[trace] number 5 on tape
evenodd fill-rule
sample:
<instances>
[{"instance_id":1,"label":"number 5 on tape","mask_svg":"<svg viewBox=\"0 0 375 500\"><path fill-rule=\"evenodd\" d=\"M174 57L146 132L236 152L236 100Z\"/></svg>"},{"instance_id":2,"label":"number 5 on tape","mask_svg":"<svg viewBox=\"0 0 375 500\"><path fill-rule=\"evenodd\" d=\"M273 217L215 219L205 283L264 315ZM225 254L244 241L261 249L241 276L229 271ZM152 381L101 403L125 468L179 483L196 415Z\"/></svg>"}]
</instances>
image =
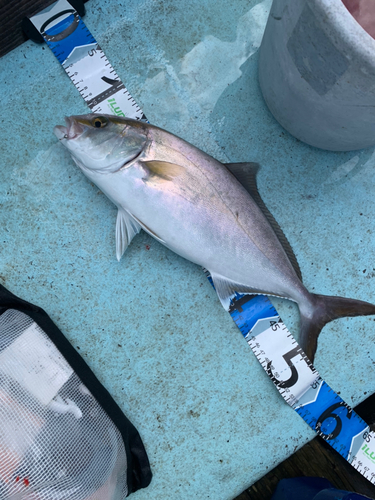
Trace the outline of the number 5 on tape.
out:
<instances>
[{"instance_id":1,"label":"number 5 on tape","mask_svg":"<svg viewBox=\"0 0 375 500\"><path fill-rule=\"evenodd\" d=\"M306 423L324 439L342 456L365 477L375 485L375 433L371 431L369 427L324 381L285 326L274 308L265 296L235 295L229 312L239 328L262 366L286 402L304 419Z\"/></svg>"}]
</instances>

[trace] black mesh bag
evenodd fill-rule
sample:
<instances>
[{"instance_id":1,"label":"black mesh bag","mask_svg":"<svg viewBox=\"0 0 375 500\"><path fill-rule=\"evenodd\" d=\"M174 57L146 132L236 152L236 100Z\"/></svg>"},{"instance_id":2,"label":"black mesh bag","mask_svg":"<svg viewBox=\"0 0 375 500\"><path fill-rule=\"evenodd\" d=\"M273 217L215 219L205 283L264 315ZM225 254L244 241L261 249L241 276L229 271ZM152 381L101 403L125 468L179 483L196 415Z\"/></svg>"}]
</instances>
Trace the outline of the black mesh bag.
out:
<instances>
[{"instance_id":1,"label":"black mesh bag","mask_svg":"<svg viewBox=\"0 0 375 500\"><path fill-rule=\"evenodd\" d=\"M132 492L147 486L151 480L150 466L144 446L138 432L98 380L85 362L42 309L16 297L0 285L0 500L122 500Z\"/></svg>"}]
</instances>

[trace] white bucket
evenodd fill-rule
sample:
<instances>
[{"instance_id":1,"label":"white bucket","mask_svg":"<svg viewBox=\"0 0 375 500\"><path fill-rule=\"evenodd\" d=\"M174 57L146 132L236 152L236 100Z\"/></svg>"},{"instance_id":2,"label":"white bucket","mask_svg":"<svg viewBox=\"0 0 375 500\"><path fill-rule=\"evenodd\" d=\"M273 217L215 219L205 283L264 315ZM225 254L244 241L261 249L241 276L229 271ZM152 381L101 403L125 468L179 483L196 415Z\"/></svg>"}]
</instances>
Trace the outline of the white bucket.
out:
<instances>
[{"instance_id":1,"label":"white bucket","mask_svg":"<svg viewBox=\"0 0 375 500\"><path fill-rule=\"evenodd\" d=\"M375 41L352 16L341 0L274 0L270 13L260 50L259 69L259 79L264 98L271 112L283 127L300 140L317 147L328 150L343 151L361 149L375 145Z\"/></svg>"}]
</instances>

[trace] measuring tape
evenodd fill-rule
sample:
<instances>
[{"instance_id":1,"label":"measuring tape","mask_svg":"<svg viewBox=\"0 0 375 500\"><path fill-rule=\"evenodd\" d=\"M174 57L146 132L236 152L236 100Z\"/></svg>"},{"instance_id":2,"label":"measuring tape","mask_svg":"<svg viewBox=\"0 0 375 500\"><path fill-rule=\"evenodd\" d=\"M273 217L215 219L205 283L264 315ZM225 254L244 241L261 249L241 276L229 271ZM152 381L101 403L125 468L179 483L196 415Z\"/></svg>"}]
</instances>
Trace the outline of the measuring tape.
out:
<instances>
[{"instance_id":1,"label":"measuring tape","mask_svg":"<svg viewBox=\"0 0 375 500\"><path fill-rule=\"evenodd\" d=\"M232 302L230 313L260 363L284 399L304 420L314 430L367 479L375 485L375 434L369 427L324 381L285 326L276 310L265 296L238 295Z\"/></svg>"},{"instance_id":2,"label":"measuring tape","mask_svg":"<svg viewBox=\"0 0 375 500\"><path fill-rule=\"evenodd\" d=\"M97 42L85 25L75 8L66 0L61 0L31 18L30 20L42 36L91 110L97 113L111 114L119 116L145 120L143 112L129 93L111 65Z\"/></svg>"},{"instance_id":3,"label":"measuring tape","mask_svg":"<svg viewBox=\"0 0 375 500\"><path fill-rule=\"evenodd\" d=\"M375 485L375 434L369 427L324 381L287 329L267 297L250 295L236 294L232 297L229 312L260 363L284 399L305 421L314 430L367 479ZM59 0L50 7L30 19L47 43L92 111L145 120L145 116L115 72L102 50L81 19L75 8L65 0ZM210 274L205 270L208 280L213 284Z\"/></svg>"}]
</instances>

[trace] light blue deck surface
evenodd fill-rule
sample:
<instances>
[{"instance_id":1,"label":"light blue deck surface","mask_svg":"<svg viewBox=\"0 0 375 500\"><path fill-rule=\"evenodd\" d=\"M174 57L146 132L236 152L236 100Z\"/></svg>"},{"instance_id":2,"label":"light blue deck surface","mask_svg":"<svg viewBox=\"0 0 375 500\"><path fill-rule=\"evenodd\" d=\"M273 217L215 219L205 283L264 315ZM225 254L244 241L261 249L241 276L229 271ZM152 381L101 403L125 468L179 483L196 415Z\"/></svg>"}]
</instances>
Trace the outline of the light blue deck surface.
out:
<instances>
[{"instance_id":1,"label":"light blue deck surface","mask_svg":"<svg viewBox=\"0 0 375 500\"><path fill-rule=\"evenodd\" d=\"M281 399L207 281L200 268L180 258L143 233L136 237L120 263L115 259L115 207L79 172L51 131L54 125L63 123L63 116L88 112L85 104L46 45L40 47L29 41L0 60L2 113L1 120L0 220L2 248L0 266L1 282L12 292L43 307L86 360L141 433L155 474L150 487L133 495L134 500L231 499L315 435ZM307 288L316 292L375 301L374 223L375 149L345 153L322 152L302 144L289 135L273 120L261 97L257 79L257 52L271 1L260 2L246 0L146 1L90 0L85 21L134 98L138 101L151 122L178 134L224 162L257 161L263 166L259 178L260 191L296 251ZM350 404L356 404L375 391L375 328L374 318L342 319L323 328L315 364L325 379ZM275 303L291 332L298 338L296 308L288 301Z\"/></svg>"}]
</instances>

